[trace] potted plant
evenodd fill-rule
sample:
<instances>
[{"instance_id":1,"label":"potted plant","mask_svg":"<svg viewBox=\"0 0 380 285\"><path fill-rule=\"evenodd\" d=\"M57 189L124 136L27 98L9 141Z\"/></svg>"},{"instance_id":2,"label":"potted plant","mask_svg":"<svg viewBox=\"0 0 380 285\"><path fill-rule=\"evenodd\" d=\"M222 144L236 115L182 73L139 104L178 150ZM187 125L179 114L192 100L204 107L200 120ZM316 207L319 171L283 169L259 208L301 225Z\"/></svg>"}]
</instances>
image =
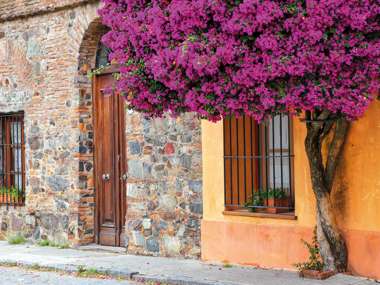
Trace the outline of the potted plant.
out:
<instances>
[{"instance_id":1,"label":"potted plant","mask_svg":"<svg viewBox=\"0 0 380 285\"><path fill-rule=\"evenodd\" d=\"M261 211L264 209L260 208L256 208L258 207L262 207L264 206L264 202L262 197L261 192L255 192L247 201L245 204L245 207L249 209L249 210L253 212L257 211Z\"/></svg>"},{"instance_id":2,"label":"potted plant","mask_svg":"<svg viewBox=\"0 0 380 285\"><path fill-rule=\"evenodd\" d=\"M11 188L6 187L2 186L4 187L0 187L0 204L12 203L13 204L21 204L23 199L23 196L20 190L15 187L9 187Z\"/></svg>"},{"instance_id":3,"label":"potted plant","mask_svg":"<svg viewBox=\"0 0 380 285\"><path fill-rule=\"evenodd\" d=\"M269 213L274 214L288 211L289 203L289 198L284 190L277 188L269 188L271 189L258 191L253 194L249 200L245 203L245 207L250 209L252 211Z\"/></svg>"},{"instance_id":4,"label":"potted plant","mask_svg":"<svg viewBox=\"0 0 380 285\"><path fill-rule=\"evenodd\" d=\"M286 193L283 189L276 188L272 188L265 192L262 193L264 204L267 208L266 207L266 212L275 214L277 213L286 212L288 211L289 203L289 198Z\"/></svg>"},{"instance_id":5,"label":"potted plant","mask_svg":"<svg viewBox=\"0 0 380 285\"><path fill-rule=\"evenodd\" d=\"M309 259L307 262L299 263L295 264L295 266L299 272L300 277L312 279L324 280L334 275L336 272L329 270L324 270L324 264L320 252L319 245L317 239L316 226L314 232L312 243L309 243L304 240L301 240L307 248L309 253Z\"/></svg>"}]
</instances>

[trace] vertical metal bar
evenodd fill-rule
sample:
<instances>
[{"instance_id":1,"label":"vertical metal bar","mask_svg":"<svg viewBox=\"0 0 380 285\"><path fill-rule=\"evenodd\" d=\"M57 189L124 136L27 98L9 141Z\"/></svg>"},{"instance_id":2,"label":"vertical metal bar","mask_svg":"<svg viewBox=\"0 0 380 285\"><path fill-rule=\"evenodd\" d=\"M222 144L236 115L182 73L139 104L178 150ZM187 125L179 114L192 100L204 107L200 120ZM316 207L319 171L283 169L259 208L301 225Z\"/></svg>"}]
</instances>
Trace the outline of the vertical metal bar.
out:
<instances>
[{"instance_id":1,"label":"vertical metal bar","mask_svg":"<svg viewBox=\"0 0 380 285\"><path fill-rule=\"evenodd\" d=\"M4 159L3 148L4 148L3 145L3 119L0 115L0 119L1 137L1 143L0 141L1 147L1 163L1 187L3 187L4 183L4 173L3 163ZM2 195L2 190L1 193Z\"/></svg>"},{"instance_id":2,"label":"vertical metal bar","mask_svg":"<svg viewBox=\"0 0 380 285\"><path fill-rule=\"evenodd\" d=\"M276 165L276 155L275 150L276 142L275 138L276 134L275 132L276 120L275 116L272 116L272 157L272 168L273 172L272 177L273 183L273 187L272 191L273 191L272 195L275 195L276 183L276 178L275 173L276 173L275 169ZM272 199L274 200L274 207L276 207L276 199ZM275 198L274 196L273 198Z\"/></svg>"},{"instance_id":3,"label":"vertical metal bar","mask_svg":"<svg viewBox=\"0 0 380 285\"><path fill-rule=\"evenodd\" d=\"M230 146L230 182L230 186L231 204L232 206L234 201L233 188L233 162L232 145L232 116L229 120L229 124L230 134L229 138Z\"/></svg>"},{"instance_id":4,"label":"vertical metal bar","mask_svg":"<svg viewBox=\"0 0 380 285\"><path fill-rule=\"evenodd\" d=\"M264 126L264 131L265 135L264 139L265 157L265 178L266 194L267 206L268 204L268 184L268 163L269 153L268 136L268 131L267 127L268 121L265 121Z\"/></svg>"},{"instance_id":5,"label":"vertical metal bar","mask_svg":"<svg viewBox=\"0 0 380 285\"><path fill-rule=\"evenodd\" d=\"M10 179L10 204L13 206L15 203L14 191L15 187L16 167L14 155L15 149L15 126L16 116L11 116L10 129L10 170L11 174Z\"/></svg>"},{"instance_id":6,"label":"vertical metal bar","mask_svg":"<svg viewBox=\"0 0 380 285\"><path fill-rule=\"evenodd\" d=\"M227 205L227 188L226 181L227 183L226 172L226 138L225 132L226 132L225 126L227 122L227 119L224 119L223 122L223 141L224 159L224 204Z\"/></svg>"},{"instance_id":7,"label":"vertical metal bar","mask_svg":"<svg viewBox=\"0 0 380 285\"><path fill-rule=\"evenodd\" d=\"M3 147L3 187L3 203L6 204L7 202L7 175L6 164L7 156L6 151L7 153L6 138L6 117L3 117L2 124L2 129L3 135L2 139Z\"/></svg>"},{"instance_id":8,"label":"vertical metal bar","mask_svg":"<svg viewBox=\"0 0 380 285\"><path fill-rule=\"evenodd\" d=\"M247 187L246 178L247 180L246 171L246 163L247 159L246 146L246 126L245 122L246 120L246 116L243 116L243 129L244 147L244 156L243 160L244 166L244 177L243 181L244 185L244 203L248 202L247 201Z\"/></svg>"},{"instance_id":9,"label":"vertical metal bar","mask_svg":"<svg viewBox=\"0 0 380 285\"><path fill-rule=\"evenodd\" d=\"M17 145L16 152L16 170L17 172L15 180L16 178L17 180L17 204L21 203L20 202L20 187L19 183L20 179L19 180L20 174L20 168L21 170L19 163L19 147L20 149L19 140L19 122L20 118L18 115L16 123L16 141Z\"/></svg>"},{"instance_id":10,"label":"vertical metal bar","mask_svg":"<svg viewBox=\"0 0 380 285\"><path fill-rule=\"evenodd\" d=\"M6 130L5 129L6 141L6 161L5 165L6 169L6 200L7 208L9 205L9 190L10 184L8 180L10 175L9 170L9 153L10 146L9 145L10 136L9 131L10 133L9 124L10 122L9 117L6 117L6 122L5 126Z\"/></svg>"},{"instance_id":11,"label":"vertical metal bar","mask_svg":"<svg viewBox=\"0 0 380 285\"><path fill-rule=\"evenodd\" d=\"M239 130L238 117L235 117L236 133L236 150L237 168L237 187L238 201L237 205L240 205L240 186L239 179L240 175L239 170L239 138Z\"/></svg>"},{"instance_id":12,"label":"vertical metal bar","mask_svg":"<svg viewBox=\"0 0 380 285\"><path fill-rule=\"evenodd\" d=\"M260 124L255 123L256 134L258 134L255 137L255 141L257 145L257 156L258 164L257 162L258 168L258 172L257 170L258 176L257 174L258 184L258 191L260 196L261 196L262 188L263 187L262 170L263 156L262 149L261 136L262 126L261 122Z\"/></svg>"},{"instance_id":13,"label":"vertical metal bar","mask_svg":"<svg viewBox=\"0 0 380 285\"><path fill-rule=\"evenodd\" d=\"M9 155L10 156L9 163L10 178L9 185L9 190L10 200L10 204L13 205L13 197L14 177L14 159L13 155L14 147L13 149L14 133L14 116L10 116L9 129L9 150L10 148Z\"/></svg>"},{"instance_id":14,"label":"vertical metal bar","mask_svg":"<svg viewBox=\"0 0 380 285\"><path fill-rule=\"evenodd\" d=\"M283 122L282 117L284 115L280 114L280 162L281 180L281 188L282 192L284 190L283 179L283 142L282 144L283 138L283 125L282 127Z\"/></svg>"},{"instance_id":15,"label":"vertical metal bar","mask_svg":"<svg viewBox=\"0 0 380 285\"><path fill-rule=\"evenodd\" d=\"M21 155L20 162L20 172L21 192L21 199L20 203L23 205L24 205L25 195L25 187L24 185L25 181L24 172L25 166L24 147L24 113L22 113L20 117L20 157Z\"/></svg>"},{"instance_id":16,"label":"vertical metal bar","mask_svg":"<svg viewBox=\"0 0 380 285\"><path fill-rule=\"evenodd\" d=\"M275 140L275 125L276 121L275 116L272 116L272 156L273 156L272 160L273 178L272 176L273 184L273 189L277 188L276 187L275 170L275 165L276 163L275 158L276 160L275 145L276 141Z\"/></svg>"},{"instance_id":17,"label":"vertical metal bar","mask_svg":"<svg viewBox=\"0 0 380 285\"><path fill-rule=\"evenodd\" d=\"M2 179L1 184L1 193L2 203L4 202L4 198L5 180L5 161L4 142L4 135L5 137L4 130L4 117L0 117L1 138L1 150L2 156L1 167L2 165L1 171L1 175Z\"/></svg>"},{"instance_id":18,"label":"vertical metal bar","mask_svg":"<svg viewBox=\"0 0 380 285\"><path fill-rule=\"evenodd\" d=\"M291 118L288 113L287 115L288 125L288 156L289 156L288 160L289 178L289 193L290 191L289 200L290 204L293 209L294 207L293 198L294 192L293 194L292 175L292 166L293 162L292 147L291 133L292 135L291 122Z\"/></svg>"},{"instance_id":19,"label":"vertical metal bar","mask_svg":"<svg viewBox=\"0 0 380 285\"><path fill-rule=\"evenodd\" d=\"M253 201L255 193L255 174L254 163L256 159L254 149L254 140L256 137L256 135L254 139L253 129L254 127L254 121L252 117L250 117L250 135L251 153L251 183L252 187L251 191L252 197L252 201Z\"/></svg>"}]
</instances>

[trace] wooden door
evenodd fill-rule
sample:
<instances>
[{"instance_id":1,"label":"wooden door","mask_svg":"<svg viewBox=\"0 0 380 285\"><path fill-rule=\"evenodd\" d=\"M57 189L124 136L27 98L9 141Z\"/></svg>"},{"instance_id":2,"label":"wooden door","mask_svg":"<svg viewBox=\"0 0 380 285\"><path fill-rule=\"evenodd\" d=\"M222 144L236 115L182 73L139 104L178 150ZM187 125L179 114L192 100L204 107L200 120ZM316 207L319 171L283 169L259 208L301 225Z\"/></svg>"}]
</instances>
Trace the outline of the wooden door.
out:
<instances>
[{"instance_id":1,"label":"wooden door","mask_svg":"<svg viewBox=\"0 0 380 285\"><path fill-rule=\"evenodd\" d=\"M112 74L103 74L96 77L94 81L94 102L95 164L96 209L96 231L97 243L110 246L124 246L124 239L126 207L126 162L125 121L125 105L124 100L120 95L113 92L109 92L109 88L113 86L114 80Z\"/></svg>"}]
</instances>

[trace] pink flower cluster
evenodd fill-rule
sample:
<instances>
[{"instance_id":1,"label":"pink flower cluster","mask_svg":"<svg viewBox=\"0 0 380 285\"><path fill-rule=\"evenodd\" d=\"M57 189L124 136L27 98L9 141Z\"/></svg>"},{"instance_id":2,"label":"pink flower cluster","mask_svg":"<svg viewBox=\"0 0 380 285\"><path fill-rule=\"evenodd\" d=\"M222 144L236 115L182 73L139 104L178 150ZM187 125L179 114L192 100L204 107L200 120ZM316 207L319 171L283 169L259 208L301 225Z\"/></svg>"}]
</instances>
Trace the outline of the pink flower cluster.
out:
<instances>
[{"instance_id":1,"label":"pink flower cluster","mask_svg":"<svg viewBox=\"0 0 380 285\"><path fill-rule=\"evenodd\" d=\"M100 11L103 23L111 29L103 38L103 42L112 50L111 58L121 65L121 75L116 87L123 93L133 109L151 116L161 116L165 111L175 115L184 112L196 112L202 117L216 121L226 116L247 114L259 120L269 114L280 112L325 109L354 120L363 114L379 88L380 44L380 0L191 0L103 0L104 6Z\"/></svg>"}]
</instances>

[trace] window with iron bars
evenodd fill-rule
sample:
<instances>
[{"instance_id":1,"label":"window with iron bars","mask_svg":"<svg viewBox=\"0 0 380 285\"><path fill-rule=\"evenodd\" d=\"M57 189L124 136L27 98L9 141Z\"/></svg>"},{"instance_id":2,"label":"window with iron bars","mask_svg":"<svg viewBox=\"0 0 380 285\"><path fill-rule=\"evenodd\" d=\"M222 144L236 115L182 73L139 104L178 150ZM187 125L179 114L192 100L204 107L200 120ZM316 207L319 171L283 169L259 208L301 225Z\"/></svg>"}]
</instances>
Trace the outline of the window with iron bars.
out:
<instances>
[{"instance_id":1,"label":"window with iron bars","mask_svg":"<svg viewBox=\"0 0 380 285\"><path fill-rule=\"evenodd\" d=\"M243 210L247 211L273 214L282 213L294 213L293 170L292 133L292 121L290 116L286 114L281 115L276 115L259 124L255 120L248 116L228 118L224 120L224 152L225 206L226 210Z\"/></svg>"},{"instance_id":2,"label":"window with iron bars","mask_svg":"<svg viewBox=\"0 0 380 285\"><path fill-rule=\"evenodd\" d=\"M24 115L21 111L20 113L0 114L0 205L15 206L19 206L24 205L25 199L25 150L24 127Z\"/></svg>"}]
</instances>

